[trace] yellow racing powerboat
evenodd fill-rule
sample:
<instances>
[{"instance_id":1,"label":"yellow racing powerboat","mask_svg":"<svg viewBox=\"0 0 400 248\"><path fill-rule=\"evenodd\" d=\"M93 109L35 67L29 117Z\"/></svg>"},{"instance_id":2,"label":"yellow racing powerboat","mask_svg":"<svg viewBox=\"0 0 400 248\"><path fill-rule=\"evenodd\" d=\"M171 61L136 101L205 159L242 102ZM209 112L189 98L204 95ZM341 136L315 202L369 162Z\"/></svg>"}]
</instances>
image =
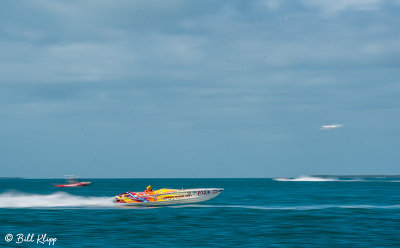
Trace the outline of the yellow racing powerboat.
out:
<instances>
[{"instance_id":1,"label":"yellow racing powerboat","mask_svg":"<svg viewBox=\"0 0 400 248\"><path fill-rule=\"evenodd\" d=\"M128 192L120 194L115 197L115 202L119 204L127 205L140 206L154 206L165 205L180 204L195 203L204 201L209 200L219 195L224 189L222 188L207 188L185 189L173 189L163 188L158 190L148 190L148 189L144 192Z\"/></svg>"}]
</instances>

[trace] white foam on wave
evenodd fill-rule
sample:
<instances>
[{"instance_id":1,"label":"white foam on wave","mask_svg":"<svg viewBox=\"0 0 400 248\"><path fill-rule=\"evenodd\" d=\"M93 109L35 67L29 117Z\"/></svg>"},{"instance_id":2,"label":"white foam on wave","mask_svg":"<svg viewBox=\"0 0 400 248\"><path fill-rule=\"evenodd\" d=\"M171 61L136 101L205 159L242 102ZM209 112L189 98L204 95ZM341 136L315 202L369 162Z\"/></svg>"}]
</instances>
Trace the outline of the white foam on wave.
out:
<instances>
[{"instance_id":1,"label":"white foam on wave","mask_svg":"<svg viewBox=\"0 0 400 248\"><path fill-rule=\"evenodd\" d=\"M324 178L320 177L306 176L301 176L297 178L275 178L272 180L279 181L294 181L311 182L317 182L334 181L341 181L341 180L334 178Z\"/></svg>"},{"instance_id":2,"label":"white foam on wave","mask_svg":"<svg viewBox=\"0 0 400 248\"><path fill-rule=\"evenodd\" d=\"M62 208L85 207L110 207L115 206L115 204L112 197L83 196L72 195L64 192L58 192L50 194L44 195L36 194L32 194L17 192L7 192L0 194L0 208Z\"/></svg>"}]
</instances>

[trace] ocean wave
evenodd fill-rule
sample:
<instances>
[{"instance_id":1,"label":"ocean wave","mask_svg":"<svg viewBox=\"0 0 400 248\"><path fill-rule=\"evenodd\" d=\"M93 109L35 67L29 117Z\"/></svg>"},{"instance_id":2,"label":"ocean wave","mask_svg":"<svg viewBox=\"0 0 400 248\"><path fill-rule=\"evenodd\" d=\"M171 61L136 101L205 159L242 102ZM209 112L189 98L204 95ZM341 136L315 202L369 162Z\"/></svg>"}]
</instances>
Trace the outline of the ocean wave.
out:
<instances>
[{"instance_id":1,"label":"ocean wave","mask_svg":"<svg viewBox=\"0 0 400 248\"><path fill-rule=\"evenodd\" d=\"M214 205L192 204L182 205L170 206L168 207L175 208L185 208L189 207L196 208L238 208L248 209L263 210L291 210L296 211L317 210L321 210L333 208L346 209L400 209L400 205L311 205L289 206L263 206L241 205Z\"/></svg>"},{"instance_id":2,"label":"ocean wave","mask_svg":"<svg viewBox=\"0 0 400 248\"><path fill-rule=\"evenodd\" d=\"M110 207L115 206L115 204L112 197L81 196L72 195L64 192L58 192L50 194L44 195L36 194L32 194L17 192L7 192L0 194L0 208L62 208L85 207Z\"/></svg>"}]
</instances>

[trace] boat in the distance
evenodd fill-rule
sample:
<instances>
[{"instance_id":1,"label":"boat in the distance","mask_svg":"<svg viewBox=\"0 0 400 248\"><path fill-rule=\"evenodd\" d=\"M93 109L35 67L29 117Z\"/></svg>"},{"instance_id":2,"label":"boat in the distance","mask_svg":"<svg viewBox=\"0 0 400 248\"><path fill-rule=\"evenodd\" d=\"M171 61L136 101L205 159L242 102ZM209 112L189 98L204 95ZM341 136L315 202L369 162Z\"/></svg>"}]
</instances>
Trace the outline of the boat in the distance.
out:
<instances>
[{"instance_id":1,"label":"boat in the distance","mask_svg":"<svg viewBox=\"0 0 400 248\"><path fill-rule=\"evenodd\" d=\"M66 183L64 184L58 184L54 186L57 187L77 187L88 186L92 183L91 182L87 182L81 181L83 182L78 181L77 177L73 176L66 175Z\"/></svg>"},{"instance_id":2,"label":"boat in the distance","mask_svg":"<svg viewBox=\"0 0 400 248\"><path fill-rule=\"evenodd\" d=\"M128 192L117 195L115 198L116 203L125 205L140 206L154 206L165 205L180 204L195 203L204 201L209 200L219 195L224 189L222 188L206 188L184 189L175 189L161 188L163 189L141 192Z\"/></svg>"}]
</instances>

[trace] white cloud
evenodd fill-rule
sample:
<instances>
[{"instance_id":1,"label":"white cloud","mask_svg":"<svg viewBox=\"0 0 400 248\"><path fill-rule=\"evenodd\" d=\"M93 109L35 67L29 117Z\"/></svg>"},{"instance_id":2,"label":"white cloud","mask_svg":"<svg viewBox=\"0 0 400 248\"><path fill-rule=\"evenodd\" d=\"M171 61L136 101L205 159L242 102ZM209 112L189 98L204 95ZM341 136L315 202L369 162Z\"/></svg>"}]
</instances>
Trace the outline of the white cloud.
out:
<instances>
[{"instance_id":1,"label":"white cloud","mask_svg":"<svg viewBox=\"0 0 400 248\"><path fill-rule=\"evenodd\" d=\"M132 64L136 59L135 54L130 47L125 44L116 42L110 43L103 42L99 43L81 42L73 42L75 43L58 44L43 46L35 44L15 43L16 44L4 43L0 43L3 47L7 47L8 60L0 60L1 67L0 72L3 78L3 82L38 82L42 83L73 82L85 82L102 81L111 79L115 80L123 78L135 72L135 68L128 68L128 64Z\"/></svg>"},{"instance_id":2,"label":"white cloud","mask_svg":"<svg viewBox=\"0 0 400 248\"><path fill-rule=\"evenodd\" d=\"M268 7L266 8L270 11L273 11L279 9L280 5L280 1L276 0L263 0L259 1L259 4L263 6Z\"/></svg>"},{"instance_id":3,"label":"white cloud","mask_svg":"<svg viewBox=\"0 0 400 248\"><path fill-rule=\"evenodd\" d=\"M380 0L337 0L333 1L329 0L303 0L303 3L308 6L314 6L318 8L322 11L322 13L330 16L334 15L338 12L346 10L347 10L370 11L379 9L380 4L384 1Z\"/></svg>"}]
</instances>

